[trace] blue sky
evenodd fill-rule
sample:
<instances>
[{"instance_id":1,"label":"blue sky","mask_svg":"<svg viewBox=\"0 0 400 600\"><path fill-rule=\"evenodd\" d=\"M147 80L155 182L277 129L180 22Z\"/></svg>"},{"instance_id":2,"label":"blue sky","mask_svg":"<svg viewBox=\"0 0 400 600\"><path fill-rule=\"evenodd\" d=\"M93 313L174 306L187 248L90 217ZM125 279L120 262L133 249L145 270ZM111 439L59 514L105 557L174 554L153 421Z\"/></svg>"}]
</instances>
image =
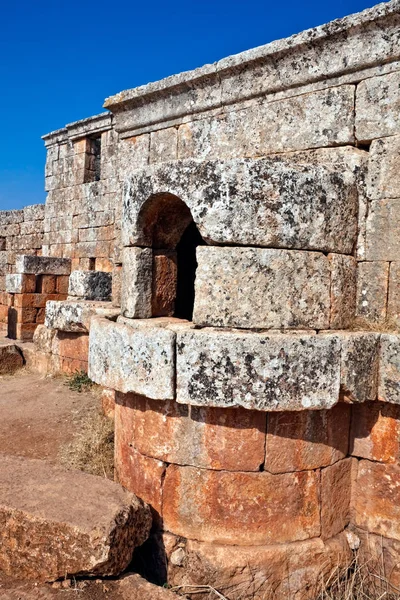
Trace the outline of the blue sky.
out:
<instances>
[{"instance_id":1,"label":"blue sky","mask_svg":"<svg viewBox=\"0 0 400 600\"><path fill-rule=\"evenodd\" d=\"M264 0L200 0L191 3L180 0L160 1L119 0L114 2L99 0L23 0L3 2L0 29L0 86L0 113L2 117L0 153L0 211L45 201L44 182L45 150L40 136L70 122L101 112L103 99L114 93L212 62L227 56L373 6L377 2L362 0L288 0L279 2Z\"/></svg>"}]
</instances>

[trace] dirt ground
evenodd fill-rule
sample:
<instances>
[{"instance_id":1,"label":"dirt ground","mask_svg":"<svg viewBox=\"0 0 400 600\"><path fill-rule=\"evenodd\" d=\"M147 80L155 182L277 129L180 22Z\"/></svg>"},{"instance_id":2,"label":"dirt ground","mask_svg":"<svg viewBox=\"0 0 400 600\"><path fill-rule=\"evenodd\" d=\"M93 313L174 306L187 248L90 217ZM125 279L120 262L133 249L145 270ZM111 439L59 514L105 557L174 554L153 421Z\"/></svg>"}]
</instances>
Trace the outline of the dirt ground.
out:
<instances>
[{"instance_id":1,"label":"dirt ground","mask_svg":"<svg viewBox=\"0 0 400 600\"><path fill-rule=\"evenodd\" d=\"M58 462L58 455L61 447L71 441L78 430L85 414L89 411L97 409L99 401L93 393L89 392L76 393L70 390L66 384L66 380L62 378L45 378L22 369L13 376L0 376L0 453L24 456Z\"/></svg>"},{"instance_id":2,"label":"dirt ground","mask_svg":"<svg viewBox=\"0 0 400 600\"><path fill-rule=\"evenodd\" d=\"M43 378L24 369L11 376L0 376L0 453L43 459L53 462L59 462L59 454L62 447L71 441L79 431L82 422L89 411L99 410L99 399L91 391L79 393L71 391L63 378ZM0 600L51 600L79 598L81 600L121 600L121 596L116 590L113 581L83 581L79 582L69 581L62 583L40 585L12 580L0 574Z\"/></svg>"}]
</instances>

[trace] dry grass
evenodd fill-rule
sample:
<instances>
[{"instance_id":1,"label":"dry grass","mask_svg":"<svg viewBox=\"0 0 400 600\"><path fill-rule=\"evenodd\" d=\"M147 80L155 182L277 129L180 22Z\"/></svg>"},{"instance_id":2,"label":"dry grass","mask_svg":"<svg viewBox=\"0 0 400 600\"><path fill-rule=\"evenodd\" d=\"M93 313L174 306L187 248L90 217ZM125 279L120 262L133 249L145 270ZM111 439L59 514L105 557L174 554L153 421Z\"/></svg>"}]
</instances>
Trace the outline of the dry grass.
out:
<instances>
[{"instance_id":1,"label":"dry grass","mask_svg":"<svg viewBox=\"0 0 400 600\"><path fill-rule=\"evenodd\" d=\"M114 475L114 422L98 412L92 412L85 415L80 431L76 435L72 442L63 448L60 453L60 461L67 467L80 470L95 475L102 476L113 479Z\"/></svg>"}]
</instances>

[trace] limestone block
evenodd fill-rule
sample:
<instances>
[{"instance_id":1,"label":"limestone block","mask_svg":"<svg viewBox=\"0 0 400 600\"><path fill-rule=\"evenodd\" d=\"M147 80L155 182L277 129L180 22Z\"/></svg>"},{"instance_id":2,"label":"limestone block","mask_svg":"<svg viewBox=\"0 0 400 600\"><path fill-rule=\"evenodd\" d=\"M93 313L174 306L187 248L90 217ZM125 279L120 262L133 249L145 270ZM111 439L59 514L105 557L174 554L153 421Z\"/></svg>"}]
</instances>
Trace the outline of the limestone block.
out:
<instances>
[{"instance_id":1,"label":"limestone block","mask_svg":"<svg viewBox=\"0 0 400 600\"><path fill-rule=\"evenodd\" d=\"M346 528L350 520L352 482L355 475L356 463L356 459L348 458L321 470L321 535L323 539L329 539L341 532Z\"/></svg>"},{"instance_id":2,"label":"limestone block","mask_svg":"<svg viewBox=\"0 0 400 600\"><path fill-rule=\"evenodd\" d=\"M398 463L400 456L400 407L396 405L380 402L367 402L367 403L356 405L352 408L353 414L351 433L350 453L354 456L364 458L372 461L376 461L388 463Z\"/></svg>"},{"instance_id":3,"label":"limestone block","mask_svg":"<svg viewBox=\"0 0 400 600\"><path fill-rule=\"evenodd\" d=\"M0 225L3 226L11 224L15 224L22 223L24 220L24 214L23 210L13 210L9 211L0 211Z\"/></svg>"},{"instance_id":4,"label":"limestone block","mask_svg":"<svg viewBox=\"0 0 400 600\"><path fill-rule=\"evenodd\" d=\"M275 152L284 152L303 149L354 143L354 102L355 86L345 85L279 100L259 102L240 110L227 112L219 118L214 117L193 121L179 127L179 158L195 158L201 160L206 160L219 157L224 158L231 158L239 156L258 156ZM314 117L317 113L320 117L317 123Z\"/></svg>"},{"instance_id":5,"label":"limestone block","mask_svg":"<svg viewBox=\"0 0 400 600\"><path fill-rule=\"evenodd\" d=\"M122 242L124 246L151 246L152 226L144 221L143 206L148 199L155 194L172 194L184 201L189 208L203 238L211 244L230 244L317 250L350 254L356 241L357 233L357 188L347 174L316 164L300 164L276 158L219 160L205 161L184 160L155 165L139 171L125 181L122 223Z\"/></svg>"},{"instance_id":6,"label":"limestone block","mask_svg":"<svg viewBox=\"0 0 400 600\"><path fill-rule=\"evenodd\" d=\"M382 401L396 404L400 404L400 335L396 334L381 334L380 354L379 375L378 399Z\"/></svg>"},{"instance_id":7,"label":"limestone block","mask_svg":"<svg viewBox=\"0 0 400 600\"><path fill-rule=\"evenodd\" d=\"M152 276L152 317L163 316L173 316L175 309L175 302L177 291L177 256L175 252L161 251L153 251Z\"/></svg>"},{"instance_id":8,"label":"limestone block","mask_svg":"<svg viewBox=\"0 0 400 600\"><path fill-rule=\"evenodd\" d=\"M394 261L398 259L400 251L400 199L385 199L371 202L366 224L366 261Z\"/></svg>"},{"instance_id":9,"label":"limestone block","mask_svg":"<svg viewBox=\"0 0 400 600\"><path fill-rule=\"evenodd\" d=\"M52 351L52 346L54 337L56 334L56 330L47 328L45 325L38 325L33 336L33 342L35 347L38 351L50 354Z\"/></svg>"},{"instance_id":10,"label":"limestone block","mask_svg":"<svg viewBox=\"0 0 400 600\"><path fill-rule=\"evenodd\" d=\"M368 172L367 186L368 194L371 199L400 198L400 135L397 136L374 140L371 145L370 150L370 156Z\"/></svg>"},{"instance_id":11,"label":"limestone block","mask_svg":"<svg viewBox=\"0 0 400 600\"><path fill-rule=\"evenodd\" d=\"M324 329L329 327L330 309L330 266L327 257L320 253L272 249L240 248L198 247L197 252L198 267L196 272L195 297L193 320L196 325L250 328L307 328Z\"/></svg>"},{"instance_id":12,"label":"limestone block","mask_svg":"<svg viewBox=\"0 0 400 600\"><path fill-rule=\"evenodd\" d=\"M145 134L143 135L137 136L122 140L118 144L117 154L118 158L117 164L118 168L118 173L120 178L128 177L131 173L138 169L145 167L149 164L150 142L150 134Z\"/></svg>"},{"instance_id":13,"label":"limestone block","mask_svg":"<svg viewBox=\"0 0 400 600\"><path fill-rule=\"evenodd\" d=\"M176 160L177 158L177 143L178 137L176 128L175 127L153 131L150 135L150 164Z\"/></svg>"},{"instance_id":14,"label":"limestone block","mask_svg":"<svg viewBox=\"0 0 400 600\"><path fill-rule=\"evenodd\" d=\"M360 262L357 266L357 316L372 322L378 322L385 319L387 310L389 267L389 262L377 261L372 262Z\"/></svg>"},{"instance_id":15,"label":"limestone block","mask_svg":"<svg viewBox=\"0 0 400 600\"><path fill-rule=\"evenodd\" d=\"M398 324L400 324L400 262L391 262L390 265L389 284L389 288L387 310L387 316L389 320L392 320Z\"/></svg>"},{"instance_id":16,"label":"limestone block","mask_svg":"<svg viewBox=\"0 0 400 600\"><path fill-rule=\"evenodd\" d=\"M18 294L27 293L31 293L35 292L36 288L36 275L18 274L6 274L6 291L9 293L14 293Z\"/></svg>"},{"instance_id":17,"label":"limestone block","mask_svg":"<svg viewBox=\"0 0 400 600\"><path fill-rule=\"evenodd\" d=\"M71 260L67 258L58 258L27 255L20 255L16 257L15 269L17 273L33 274L38 275L42 274L63 275L69 275L71 270Z\"/></svg>"},{"instance_id":18,"label":"limestone block","mask_svg":"<svg viewBox=\"0 0 400 600\"><path fill-rule=\"evenodd\" d=\"M58 329L62 331L73 332L88 332L91 325L91 321L94 316L102 316L112 318L116 318L119 313L118 309L114 308L107 302L76 301L72 300L62 301L63 302L52 301L48 301L46 305L46 313L45 326L51 329Z\"/></svg>"},{"instance_id":19,"label":"limestone block","mask_svg":"<svg viewBox=\"0 0 400 600\"><path fill-rule=\"evenodd\" d=\"M3 455L0 479L0 518L2 525L2 542L0 550L0 568L3 573L37 581L52 581L72 575L117 575L129 565L134 548L141 545L147 539L151 525L151 519L148 507L140 500L116 484L104 478L96 477L77 471L69 471L44 461Z\"/></svg>"},{"instance_id":20,"label":"limestone block","mask_svg":"<svg viewBox=\"0 0 400 600\"><path fill-rule=\"evenodd\" d=\"M140 454L169 463L219 470L240 471L258 471L264 460L266 417L265 413L238 408L234 409L223 409L204 407L190 407L178 404L174 401L161 402L133 394L118 394L116 400L120 412L125 411L126 418L120 420L120 427L124 430L117 435L123 435L127 443L135 448Z\"/></svg>"},{"instance_id":21,"label":"limestone block","mask_svg":"<svg viewBox=\"0 0 400 600\"><path fill-rule=\"evenodd\" d=\"M112 322L105 319L96 319L92 321L90 332L89 365L89 375L93 381L103 386L125 393L132 392L156 399L173 399L175 395L175 333L164 328L150 328L136 329L127 325Z\"/></svg>"},{"instance_id":22,"label":"limestone block","mask_svg":"<svg viewBox=\"0 0 400 600\"><path fill-rule=\"evenodd\" d=\"M390 465L364 460L360 460L358 470L358 475L353 497L355 525L372 533L395 539L400 541L400 467L396 465Z\"/></svg>"},{"instance_id":23,"label":"limestone block","mask_svg":"<svg viewBox=\"0 0 400 600\"><path fill-rule=\"evenodd\" d=\"M219 544L238 545L251 545L276 544L306 539L318 536L320 531L319 498L319 475L312 471L273 475L265 472L259 473L231 472L199 469L169 465L166 471L163 493L163 520L165 529L183 537Z\"/></svg>"},{"instance_id":24,"label":"limestone block","mask_svg":"<svg viewBox=\"0 0 400 600\"><path fill-rule=\"evenodd\" d=\"M334 335L340 340L341 348L341 384L342 392L353 402L364 402L370 400L375 400L377 396L378 380L378 368L380 348L380 334L364 332L339 332Z\"/></svg>"},{"instance_id":25,"label":"limestone block","mask_svg":"<svg viewBox=\"0 0 400 600\"><path fill-rule=\"evenodd\" d=\"M80 214L73 217L72 222L72 227L75 229L91 228L104 227L114 224L114 220L115 218L113 210L104 210L106 211L89 212L85 214Z\"/></svg>"},{"instance_id":26,"label":"limestone block","mask_svg":"<svg viewBox=\"0 0 400 600\"><path fill-rule=\"evenodd\" d=\"M129 318L149 318L152 314L152 263L153 261L152 250L147 248L124 248L123 253L122 283L121 302L121 311L123 315Z\"/></svg>"},{"instance_id":27,"label":"limestone block","mask_svg":"<svg viewBox=\"0 0 400 600\"><path fill-rule=\"evenodd\" d=\"M350 405L340 403L329 410L286 412L269 413L267 417L267 428L265 470L274 473L285 473L293 471L300 471L311 470L330 465L346 457L348 451L350 420Z\"/></svg>"},{"instance_id":28,"label":"limestone block","mask_svg":"<svg viewBox=\"0 0 400 600\"><path fill-rule=\"evenodd\" d=\"M363 81L357 86L356 99L356 137L359 142L368 142L376 138L394 135L400 132L400 125L398 117L400 105L400 71L382 75L383 76L369 78Z\"/></svg>"},{"instance_id":29,"label":"limestone block","mask_svg":"<svg viewBox=\"0 0 400 600\"><path fill-rule=\"evenodd\" d=\"M354 257L337 254L330 254L328 257L331 270L330 307L330 329L346 329L350 327L354 320L356 311L357 273L357 263Z\"/></svg>"},{"instance_id":30,"label":"limestone block","mask_svg":"<svg viewBox=\"0 0 400 600\"><path fill-rule=\"evenodd\" d=\"M340 341L333 336L312 335L304 333L294 334L231 332L214 329L184 331L177 334L177 401L184 404L203 406L228 407L242 406L249 409L276 411L330 408L338 402L340 381Z\"/></svg>"},{"instance_id":31,"label":"limestone block","mask_svg":"<svg viewBox=\"0 0 400 600\"><path fill-rule=\"evenodd\" d=\"M24 221L39 221L44 219L45 215L45 204L37 204L24 207L23 212L24 217Z\"/></svg>"},{"instance_id":32,"label":"limestone block","mask_svg":"<svg viewBox=\"0 0 400 600\"><path fill-rule=\"evenodd\" d=\"M69 287L68 292L69 296L73 296L85 300L107 301L111 299L112 280L112 276L110 273L99 271L80 271L76 270L71 273L69 280Z\"/></svg>"}]
</instances>

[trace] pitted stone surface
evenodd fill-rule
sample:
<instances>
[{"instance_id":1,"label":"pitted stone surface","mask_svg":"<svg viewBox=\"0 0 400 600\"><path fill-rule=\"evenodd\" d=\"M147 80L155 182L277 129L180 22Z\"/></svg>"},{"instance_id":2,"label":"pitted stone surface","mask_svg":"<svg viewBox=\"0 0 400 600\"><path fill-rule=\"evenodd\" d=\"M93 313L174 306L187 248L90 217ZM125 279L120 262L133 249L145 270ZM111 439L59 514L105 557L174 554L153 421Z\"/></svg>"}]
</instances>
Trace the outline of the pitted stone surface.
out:
<instances>
[{"instance_id":1,"label":"pitted stone surface","mask_svg":"<svg viewBox=\"0 0 400 600\"><path fill-rule=\"evenodd\" d=\"M122 258L123 262L122 279L121 311L124 316L130 318L149 318L152 314L152 275L153 253L151 249L133 248L124 248Z\"/></svg>"},{"instance_id":2,"label":"pitted stone surface","mask_svg":"<svg viewBox=\"0 0 400 600\"><path fill-rule=\"evenodd\" d=\"M371 199L400 198L400 171L399 166L400 144L400 135L376 140L373 141L370 148L370 156L367 185L368 194Z\"/></svg>"},{"instance_id":3,"label":"pitted stone surface","mask_svg":"<svg viewBox=\"0 0 400 600\"><path fill-rule=\"evenodd\" d=\"M400 334L381 334L380 366L379 369L379 380L378 399L385 402L389 402L395 404L400 404Z\"/></svg>"},{"instance_id":4,"label":"pitted stone surface","mask_svg":"<svg viewBox=\"0 0 400 600\"><path fill-rule=\"evenodd\" d=\"M47 328L70 332L85 332L89 331L92 317L97 316L101 316L113 318L117 318L120 310L112 307L110 303L104 302L96 302L68 300L63 302L53 301L46 302L46 311L45 324Z\"/></svg>"},{"instance_id":5,"label":"pitted stone surface","mask_svg":"<svg viewBox=\"0 0 400 600\"><path fill-rule=\"evenodd\" d=\"M44 275L48 274L53 275L69 275L71 271L71 259L65 258L59 258L43 256L20 255L16 257L15 268L17 273L22 273L40 275Z\"/></svg>"},{"instance_id":6,"label":"pitted stone surface","mask_svg":"<svg viewBox=\"0 0 400 600\"><path fill-rule=\"evenodd\" d=\"M84 300L103 301L108 301L111 299L112 279L112 274L110 273L98 271L82 271L76 270L71 273L69 280L69 287L68 292L69 296L77 297Z\"/></svg>"},{"instance_id":7,"label":"pitted stone surface","mask_svg":"<svg viewBox=\"0 0 400 600\"><path fill-rule=\"evenodd\" d=\"M357 234L357 189L344 175L321 165L294 164L287 160L276 159L250 159L218 160L201 162L192 160L178 161L152 166L137 172L125 182L122 233L123 245L151 245L151 239L143 230L148 231L147 223L142 223L141 211L146 201L154 194L167 193L177 196L187 204L204 239L210 243L226 243L351 253Z\"/></svg>"},{"instance_id":8,"label":"pitted stone surface","mask_svg":"<svg viewBox=\"0 0 400 600\"><path fill-rule=\"evenodd\" d=\"M147 539L151 525L150 509L140 500L117 484L106 479L85 474L79 471L68 471L45 461L2 455L0 475L0 521L1 525L0 570L9 575L41 581L52 581L70 575L116 575L123 571L131 561L133 550Z\"/></svg>"},{"instance_id":9,"label":"pitted stone surface","mask_svg":"<svg viewBox=\"0 0 400 600\"><path fill-rule=\"evenodd\" d=\"M173 399L175 395L175 333L163 328L150 328L136 329L127 325L112 322L106 319L95 319L91 323L89 349L89 375L92 380L101 385L124 393L133 392L155 399Z\"/></svg>"},{"instance_id":10,"label":"pitted stone surface","mask_svg":"<svg viewBox=\"0 0 400 600\"><path fill-rule=\"evenodd\" d=\"M400 71L367 79L363 81L357 86L356 103L356 137L359 142L367 142L376 138L394 135L400 133L400 126L398 116L400 105Z\"/></svg>"},{"instance_id":11,"label":"pitted stone surface","mask_svg":"<svg viewBox=\"0 0 400 600\"><path fill-rule=\"evenodd\" d=\"M177 334L177 402L191 405L225 407L242 406L249 409L272 411L331 408L339 399L340 376L340 341L332 336L326 336L301 333L295 334L230 332L213 329L206 329Z\"/></svg>"},{"instance_id":12,"label":"pitted stone surface","mask_svg":"<svg viewBox=\"0 0 400 600\"><path fill-rule=\"evenodd\" d=\"M196 325L250 328L306 328L323 329L329 327L330 313L330 290L331 286L330 265L328 258L321 253L271 249L199 247L197 251L198 266L196 276L195 302L193 320Z\"/></svg>"}]
</instances>

